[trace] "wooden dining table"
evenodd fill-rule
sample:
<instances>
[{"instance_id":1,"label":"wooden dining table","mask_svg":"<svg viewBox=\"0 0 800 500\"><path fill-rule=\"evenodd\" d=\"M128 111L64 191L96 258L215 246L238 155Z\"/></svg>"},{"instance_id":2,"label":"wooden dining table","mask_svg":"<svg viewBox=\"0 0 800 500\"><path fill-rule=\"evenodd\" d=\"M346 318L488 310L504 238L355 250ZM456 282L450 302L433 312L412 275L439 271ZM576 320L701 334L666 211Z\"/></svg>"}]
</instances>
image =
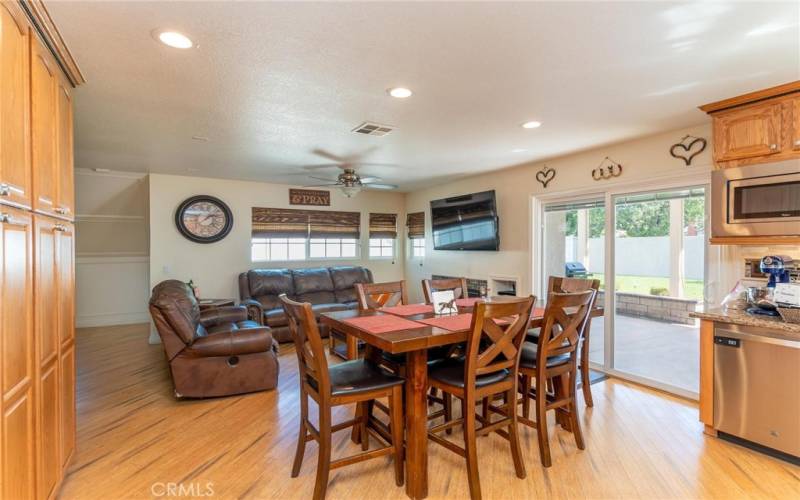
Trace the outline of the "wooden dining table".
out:
<instances>
[{"instance_id":1,"label":"wooden dining table","mask_svg":"<svg viewBox=\"0 0 800 500\"><path fill-rule=\"evenodd\" d=\"M470 332L469 326L457 329L448 329L416 322L435 317L432 307L428 311L411 314L392 313L379 310L351 310L321 313L321 322L353 339L358 339L372 347L389 353L406 355L405 411L406 433L406 494L413 499L422 499L428 495L427 434L428 349L465 342ZM388 331L378 331L366 324L393 323L398 317L417 324L405 323L401 329ZM531 319L530 328L541 327L543 319L543 310L536 309ZM458 314L471 314L473 305L461 305ZM492 301L514 300L509 297L492 297ZM598 308L592 316L602 315L602 309ZM370 317L375 320L358 320Z\"/></svg>"}]
</instances>

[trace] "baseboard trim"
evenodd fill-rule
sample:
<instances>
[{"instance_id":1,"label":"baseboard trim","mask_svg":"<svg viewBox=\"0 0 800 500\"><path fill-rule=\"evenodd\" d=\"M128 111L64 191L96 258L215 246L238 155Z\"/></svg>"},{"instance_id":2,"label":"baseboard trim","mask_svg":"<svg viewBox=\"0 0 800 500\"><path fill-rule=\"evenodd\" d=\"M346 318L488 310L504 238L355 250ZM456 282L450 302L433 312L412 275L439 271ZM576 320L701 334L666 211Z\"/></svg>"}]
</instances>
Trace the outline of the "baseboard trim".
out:
<instances>
[{"instance_id":1,"label":"baseboard trim","mask_svg":"<svg viewBox=\"0 0 800 500\"><path fill-rule=\"evenodd\" d=\"M89 327L112 326L145 323L150 323L150 317L148 312L118 312L116 313L103 313L80 316L76 317L76 327L80 328Z\"/></svg>"}]
</instances>

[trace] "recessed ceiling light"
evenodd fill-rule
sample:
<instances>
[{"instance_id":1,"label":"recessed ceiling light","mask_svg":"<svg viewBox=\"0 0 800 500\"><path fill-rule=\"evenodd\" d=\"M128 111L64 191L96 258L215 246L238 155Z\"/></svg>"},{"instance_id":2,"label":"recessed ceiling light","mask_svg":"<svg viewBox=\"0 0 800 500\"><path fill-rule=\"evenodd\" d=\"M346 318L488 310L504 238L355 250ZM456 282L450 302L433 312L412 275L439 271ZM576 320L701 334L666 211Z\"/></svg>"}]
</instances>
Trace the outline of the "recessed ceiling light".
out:
<instances>
[{"instance_id":1,"label":"recessed ceiling light","mask_svg":"<svg viewBox=\"0 0 800 500\"><path fill-rule=\"evenodd\" d=\"M539 127L543 124L542 123L538 121L529 121L522 124L522 128L529 129L534 129Z\"/></svg>"},{"instance_id":2,"label":"recessed ceiling light","mask_svg":"<svg viewBox=\"0 0 800 500\"><path fill-rule=\"evenodd\" d=\"M511 150L512 153L520 153L528 151L526 150L528 149L520 148L516 148Z\"/></svg>"},{"instance_id":3,"label":"recessed ceiling light","mask_svg":"<svg viewBox=\"0 0 800 500\"><path fill-rule=\"evenodd\" d=\"M157 39L166 45L174 48L185 49L191 48L193 45L193 41L186 36L178 32L172 31L157 31Z\"/></svg>"},{"instance_id":4,"label":"recessed ceiling light","mask_svg":"<svg viewBox=\"0 0 800 500\"><path fill-rule=\"evenodd\" d=\"M397 88L392 88L388 90L389 95L396 98L407 98L409 97L414 93L409 89L401 87L395 87Z\"/></svg>"}]
</instances>

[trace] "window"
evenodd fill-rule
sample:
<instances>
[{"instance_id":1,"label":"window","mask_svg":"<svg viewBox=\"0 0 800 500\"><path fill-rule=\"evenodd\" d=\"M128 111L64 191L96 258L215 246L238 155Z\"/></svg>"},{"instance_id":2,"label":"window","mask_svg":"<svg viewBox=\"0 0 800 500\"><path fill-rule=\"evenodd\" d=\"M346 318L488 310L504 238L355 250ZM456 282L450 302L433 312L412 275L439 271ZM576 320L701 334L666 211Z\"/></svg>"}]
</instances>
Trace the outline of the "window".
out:
<instances>
[{"instance_id":1,"label":"window","mask_svg":"<svg viewBox=\"0 0 800 500\"><path fill-rule=\"evenodd\" d=\"M320 258L355 258L357 255L357 240L345 238L313 238L309 240L309 257L313 259Z\"/></svg>"},{"instance_id":2,"label":"window","mask_svg":"<svg viewBox=\"0 0 800 500\"><path fill-rule=\"evenodd\" d=\"M317 211L307 210L264 208L253 207L252 212L252 236L251 257L253 261L289 261L315 259L351 259L358 257L358 244L360 233L360 212Z\"/></svg>"},{"instance_id":3,"label":"window","mask_svg":"<svg viewBox=\"0 0 800 500\"><path fill-rule=\"evenodd\" d=\"M306 238L252 238L251 256L253 261L275 261L306 260Z\"/></svg>"},{"instance_id":4,"label":"window","mask_svg":"<svg viewBox=\"0 0 800 500\"><path fill-rule=\"evenodd\" d=\"M357 240L344 238L253 238L251 255L252 261L289 261L314 259L357 258Z\"/></svg>"},{"instance_id":5,"label":"window","mask_svg":"<svg viewBox=\"0 0 800 500\"><path fill-rule=\"evenodd\" d=\"M394 256L394 239L386 238L370 238L369 243L369 256L372 258L390 258Z\"/></svg>"},{"instance_id":6,"label":"window","mask_svg":"<svg viewBox=\"0 0 800 500\"><path fill-rule=\"evenodd\" d=\"M423 238L411 239L412 245L412 256L416 258L420 258L425 256L425 239Z\"/></svg>"}]
</instances>

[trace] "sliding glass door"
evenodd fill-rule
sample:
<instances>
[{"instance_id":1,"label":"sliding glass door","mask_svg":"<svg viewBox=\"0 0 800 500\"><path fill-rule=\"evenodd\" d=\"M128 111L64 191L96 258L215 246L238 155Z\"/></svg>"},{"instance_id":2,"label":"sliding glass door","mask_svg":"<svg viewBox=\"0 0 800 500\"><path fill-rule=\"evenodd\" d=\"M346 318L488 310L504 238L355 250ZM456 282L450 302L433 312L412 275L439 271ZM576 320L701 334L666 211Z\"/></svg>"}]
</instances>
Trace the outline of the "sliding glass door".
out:
<instances>
[{"instance_id":1,"label":"sliding glass door","mask_svg":"<svg viewBox=\"0 0 800 500\"><path fill-rule=\"evenodd\" d=\"M606 315L592 320L590 343L590 361L593 369L605 372L684 395L697 395L699 381L698 322L688 315L702 305L704 296L706 249L706 187L698 186L661 191L604 193L591 198L550 201L541 205L541 216L537 292L545 299L548 276L588 277L601 280L601 293L596 304L606 307ZM611 297L605 297L608 290L614 291Z\"/></svg>"},{"instance_id":2,"label":"sliding glass door","mask_svg":"<svg viewBox=\"0 0 800 500\"><path fill-rule=\"evenodd\" d=\"M584 277L601 279L601 293L604 293L603 275L605 266L605 246L606 214L605 201L602 197L584 200L548 204L544 206L543 226L543 258L541 290L542 304L546 297L548 276ZM594 364L604 366L604 322L602 317L592 319L590 346L590 361ZM598 304L604 303L601 295L598 299Z\"/></svg>"},{"instance_id":3,"label":"sliding glass door","mask_svg":"<svg viewBox=\"0 0 800 500\"><path fill-rule=\"evenodd\" d=\"M628 194L613 197L615 210L614 225L614 272L615 302L613 368L618 371L691 393L698 393L699 375L699 323L688 315L703 303L705 266L705 189L701 187L666 191Z\"/></svg>"}]
</instances>

